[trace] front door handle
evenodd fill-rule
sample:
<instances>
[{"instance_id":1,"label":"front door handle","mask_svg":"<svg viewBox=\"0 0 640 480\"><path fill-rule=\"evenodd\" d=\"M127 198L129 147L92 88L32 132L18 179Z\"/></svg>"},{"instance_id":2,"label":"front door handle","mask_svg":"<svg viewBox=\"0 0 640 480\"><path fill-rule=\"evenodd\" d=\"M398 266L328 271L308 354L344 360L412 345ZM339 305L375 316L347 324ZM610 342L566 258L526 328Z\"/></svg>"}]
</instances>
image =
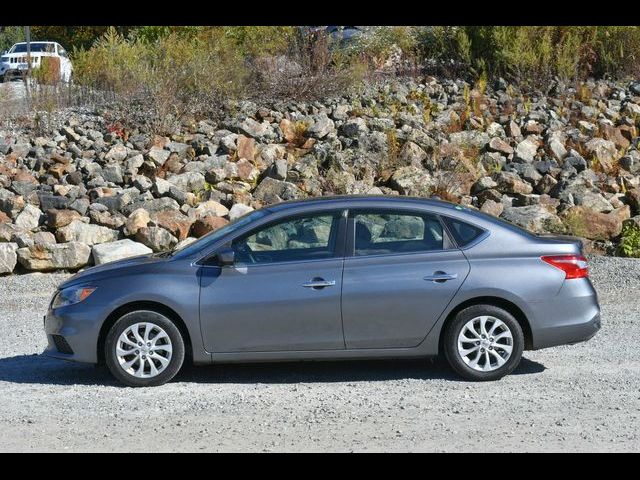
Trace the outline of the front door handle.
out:
<instances>
[{"instance_id":1,"label":"front door handle","mask_svg":"<svg viewBox=\"0 0 640 480\"><path fill-rule=\"evenodd\" d=\"M442 283L447 281L456 279L459 276L456 274L448 274L439 270L432 275L426 276L422 278L426 281L430 281L438 283Z\"/></svg>"},{"instance_id":2,"label":"front door handle","mask_svg":"<svg viewBox=\"0 0 640 480\"><path fill-rule=\"evenodd\" d=\"M302 284L303 287L307 288L320 289L331 286L335 286L335 280L331 280L327 281L320 277L316 277L307 282Z\"/></svg>"}]
</instances>

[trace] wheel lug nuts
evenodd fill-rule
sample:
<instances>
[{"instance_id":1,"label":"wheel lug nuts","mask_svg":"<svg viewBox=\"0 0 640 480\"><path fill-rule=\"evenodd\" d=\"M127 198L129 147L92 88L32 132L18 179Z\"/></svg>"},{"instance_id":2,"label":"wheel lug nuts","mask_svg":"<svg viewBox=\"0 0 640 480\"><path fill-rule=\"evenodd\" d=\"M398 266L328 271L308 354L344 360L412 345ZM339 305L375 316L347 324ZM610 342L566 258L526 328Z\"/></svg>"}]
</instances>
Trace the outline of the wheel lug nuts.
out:
<instances>
[{"instance_id":1,"label":"wheel lug nuts","mask_svg":"<svg viewBox=\"0 0 640 480\"><path fill-rule=\"evenodd\" d=\"M135 350L135 353L138 354L140 353L139 350Z\"/></svg>"},{"instance_id":2,"label":"wheel lug nuts","mask_svg":"<svg viewBox=\"0 0 640 480\"><path fill-rule=\"evenodd\" d=\"M493 350L493 347L491 346L487 347L490 349L488 350Z\"/></svg>"},{"instance_id":3,"label":"wheel lug nuts","mask_svg":"<svg viewBox=\"0 0 640 480\"><path fill-rule=\"evenodd\" d=\"M149 341L147 344L147 347L150 347L151 345L151 344Z\"/></svg>"},{"instance_id":4,"label":"wheel lug nuts","mask_svg":"<svg viewBox=\"0 0 640 480\"><path fill-rule=\"evenodd\" d=\"M478 347L480 345L480 341L478 341L475 343Z\"/></svg>"},{"instance_id":5,"label":"wheel lug nuts","mask_svg":"<svg viewBox=\"0 0 640 480\"><path fill-rule=\"evenodd\" d=\"M482 353L486 352L485 351L484 347L483 349L482 347L480 351L482 352L480 353Z\"/></svg>"},{"instance_id":6,"label":"wheel lug nuts","mask_svg":"<svg viewBox=\"0 0 640 480\"><path fill-rule=\"evenodd\" d=\"M481 338L484 339L487 337L483 334L482 336L481 334Z\"/></svg>"},{"instance_id":7,"label":"wheel lug nuts","mask_svg":"<svg viewBox=\"0 0 640 480\"><path fill-rule=\"evenodd\" d=\"M142 346L142 342L138 342L138 346Z\"/></svg>"},{"instance_id":8,"label":"wheel lug nuts","mask_svg":"<svg viewBox=\"0 0 640 480\"><path fill-rule=\"evenodd\" d=\"M492 337L489 339L492 343L494 340L494 338Z\"/></svg>"},{"instance_id":9,"label":"wheel lug nuts","mask_svg":"<svg viewBox=\"0 0 640 480\"><path fill-rule=\"evenodd\" d=\"M143 360L147 358L146 357L145 355L142 355L142 358Z\"/></svg>"}]
</instances>

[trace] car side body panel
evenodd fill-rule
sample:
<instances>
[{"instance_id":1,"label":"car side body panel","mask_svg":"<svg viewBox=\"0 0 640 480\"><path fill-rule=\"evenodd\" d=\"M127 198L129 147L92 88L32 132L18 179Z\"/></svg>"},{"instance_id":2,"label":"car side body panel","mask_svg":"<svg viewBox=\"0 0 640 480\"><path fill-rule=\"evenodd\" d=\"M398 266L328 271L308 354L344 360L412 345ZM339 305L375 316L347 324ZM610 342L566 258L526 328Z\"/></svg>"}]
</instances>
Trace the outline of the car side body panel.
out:
<instances>
[{"instance_id":1,"label":"car side body panel","mask_svg":"<svg viewBox=\"0 0 640 480\"><path fill-rule=\"evenodd\" d=\"M523 312L532 333L532 348L538 348L586 340L595 334L601 324L596 292L588 279L564 280L564 273L540 259L541 255L580 254L580 244L566 240L533 236L488 216L444 202L408 198L370 197L342 197L317 199L267 207L270 215L238 230L237 235L277 219L304 213L356 208L389 208L424 212L456 218L486 230L487 234L460 249L431 253L390 255L388 259L369 257L348 257L345 280L336 278L336 287L343 282L345 294L353 296L334 308L308 304L322 318L342 312L343 332L350 340L340 346L340 324L331 319L331 339L308 343L300 340L307 333L317 335L301 323L288 339L287 350L263 351L257 343L250 345L238 336L225 347L211 333L203 338L204 318L200 307L201 297L215 279L215 274L197 263L228 242L230 238L203 240L200 250L165 258L159 256L139 257L88 269L67 281L63 286L96 284L98 290L80 304L49 310L45 324L50 343L46 353L63 359L95 363L98 359L98 336L105 321L122 306L140 302L155 302L172 310L183 321L192 345L194 363L420 357L437 356L441 332L447 319L461 304L487 297L496 297L512 303ZM224 311L224 299L258 317L270 299L282 304L284 297L268 291L279 286L271 283L255 297L257 285L246 291L229 291L209 303L202 303L210 322L217 310ZM441 259L458 274L456 281L441 285L417 279L437 271ZM51 341L51 334L63 335L74 351L72 355L59 353ZM259 324L245 325L229 322L219 334L238 328L244 334L252 327L260 335ZM284 342L272 339L270 349L285 348ZM234 288L243 289L242 272L238 272ZM279 323L275 309L265 316ZM325 293L339 303L340 292ZM373 290L367 300L365 283ZM300 277L304 282L309 271L305 270ZM445 293L440 297L429 295L439 291ZM217 296L212 287L206 294ZM293 282L280 287L293 288ZM331 261L343 263L342 257ZM382 297L390 293L392 300ZM228 351L232 343L235 351Z\"/></svg>"}]
</instances>

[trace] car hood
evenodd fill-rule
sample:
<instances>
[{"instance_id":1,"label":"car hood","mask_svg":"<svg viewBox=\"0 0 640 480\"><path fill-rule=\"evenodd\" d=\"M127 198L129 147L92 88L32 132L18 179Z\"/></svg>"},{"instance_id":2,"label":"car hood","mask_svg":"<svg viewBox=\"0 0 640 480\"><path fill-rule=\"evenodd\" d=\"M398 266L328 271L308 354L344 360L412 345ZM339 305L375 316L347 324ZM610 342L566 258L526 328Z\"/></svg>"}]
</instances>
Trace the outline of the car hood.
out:
<instances>
[{"instance_id":1,"label":"car hood","mask_svg":"<svg viewBox=\"0 0 640 480\"><path fill-rule=\"evenodd\" d=\"M121 273L124 269L127 269L165 262L168 258L155 254L148 254L106 263L101 265L88 268L78 273L60 285L60 288L64 288L81 283L86 283L117 275Z\"/></svg>"}]
</instances>

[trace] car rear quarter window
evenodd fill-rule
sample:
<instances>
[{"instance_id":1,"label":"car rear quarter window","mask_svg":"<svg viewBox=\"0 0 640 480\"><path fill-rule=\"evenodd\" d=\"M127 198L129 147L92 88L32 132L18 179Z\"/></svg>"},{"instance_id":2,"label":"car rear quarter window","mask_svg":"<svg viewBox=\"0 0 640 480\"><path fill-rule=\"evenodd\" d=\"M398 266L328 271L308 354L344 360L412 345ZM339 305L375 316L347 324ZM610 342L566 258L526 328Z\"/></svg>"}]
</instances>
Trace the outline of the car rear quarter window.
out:
<instances>
[{"instance_id":1,"label":"car rear quarter window","mask_svg":"<svg viewBox=\"0 0 640 480\"><path fill-rule=\"evenodd\" d=\"M449 217L442 217L449 230L459 247L464 247L470 244L481 236L485 231L485 230L460 220Z\"/></svg>"}]
</instances>

